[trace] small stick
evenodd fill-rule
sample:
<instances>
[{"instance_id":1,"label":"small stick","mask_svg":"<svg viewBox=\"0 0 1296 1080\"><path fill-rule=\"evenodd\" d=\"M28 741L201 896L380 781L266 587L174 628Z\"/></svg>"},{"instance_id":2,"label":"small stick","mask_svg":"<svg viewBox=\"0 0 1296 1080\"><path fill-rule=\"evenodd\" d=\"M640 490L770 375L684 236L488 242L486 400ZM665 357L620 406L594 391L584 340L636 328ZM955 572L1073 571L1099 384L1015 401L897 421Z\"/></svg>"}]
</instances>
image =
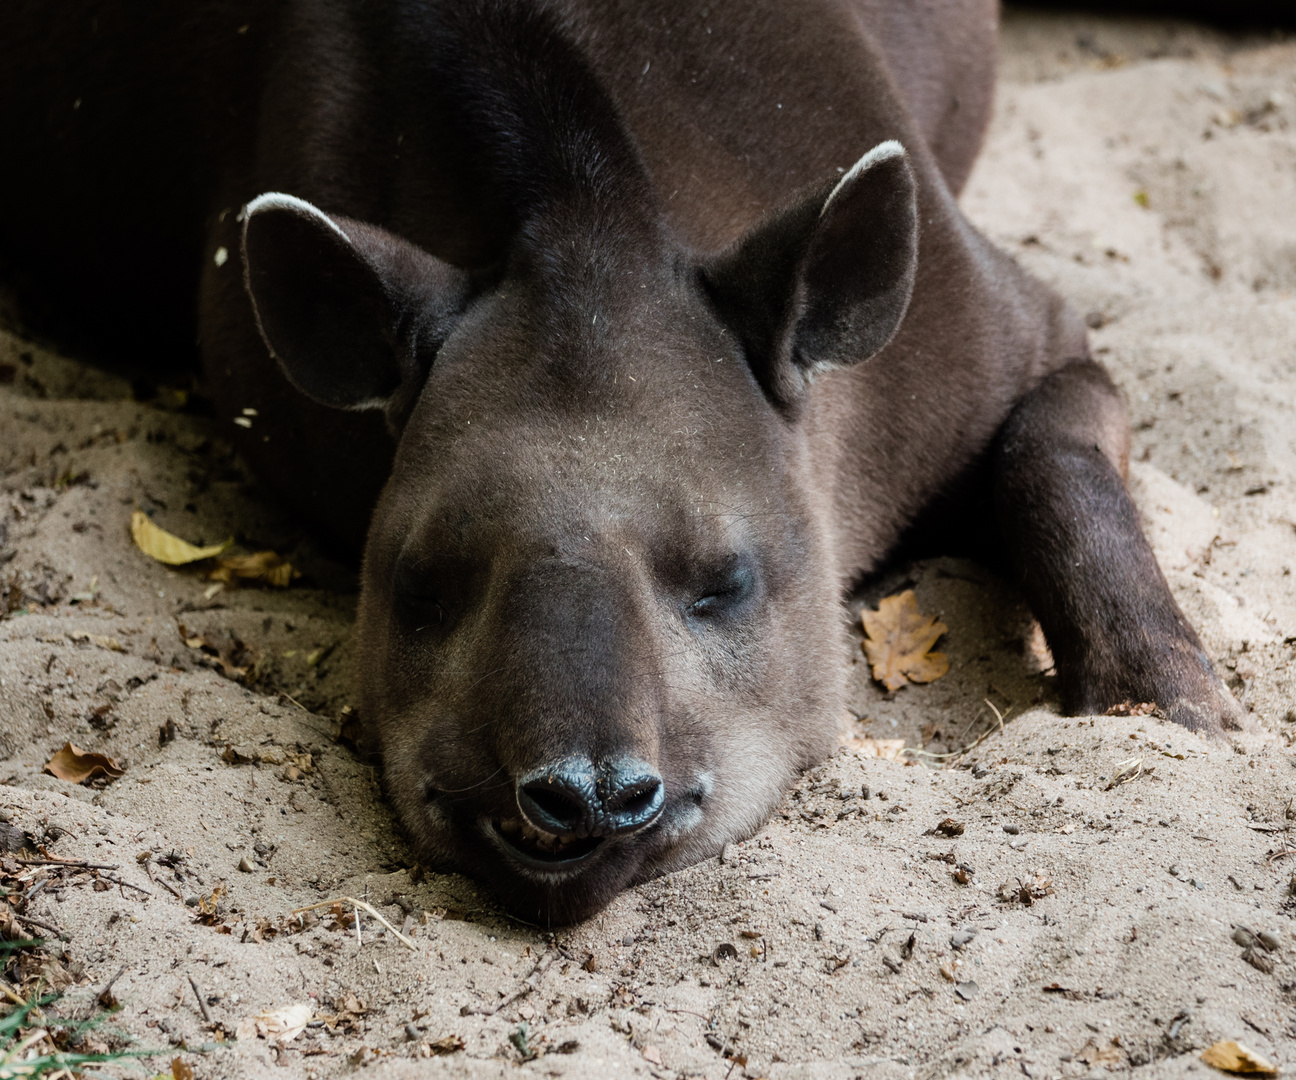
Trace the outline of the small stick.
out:
<instances>
[{"instance_id":1,"label":"small stick","mask_svg":"<svg viewBox=\"0 0 1296 1080\"><path fill-rule=\"evenodd\" d=\"M205 1023L209 1025L213 1023L211 1015L202 991L192 974L188 974L187 978L195 994L201 1014Z\"/></svg>"},{"instance_id":2,"label":"small stick","mask_svg":"<svg viewBox=\"0 0 1296 1080\"><path fill-rule=\"evenodd\" d=\"M0 990L14 1003L18 1005L27 1005L28 1003L25 999L16 994L6 981L0 978Z\"/></svg>"},{"instance_id":3,"label":"small stick","mask_svg":"<svg viewBox=\"0 0 1296 1080\"><path fill-rule=\"evenodd\" d=\"M33 1045L48 1036L48 1032L43 1029L39 1029L30 1035L17 1046L7 1053L3 1060L7 1063L13 1061L21 1061L23 1054Z\"/></svg>"},{"instance_id":4,"label":"small stick","mask_svg":"<svg viewBox=\"0 0 1296 1080\"><path fill-rule=\"evenodd\" d=\"M110 871L120 869L119 865L93 864L85 861L52 859L48 858L19 858L15 860L24 865L35 865L62 866L76 868L106 870Z\"/></svg>"},{"instance_id":5,"label":"small stick","mask_svg":"<svg viewBox=\"0 0 1296 1080\"><path fill-rule=\"evenodd\" d=\"M147 896L153 896L154 894L148 890L108 874L99 874L100 878L121 886L129 887Z\"/></svg>"},{"instance_id":6,"label":"small stick","mask_svg":"<svg viewBox=\"0 0 1296 1080\"><path fill-rule=\"evenodd\" d=\"M57 927L26 915L12 912L13 917L21 921L37 927L51 932L63 939L65 933Z\"/></svg>"},{"instance_id":7,"label":"small stick","mask_svg":"<svg viewBox=\"0 0 1296 1080\"><path fill-rule=\"evenodd\" d=\"M355 925L358 948L362 948L361 923L360 911L357 903L353 910L355 921Z\"/></svg>"},{"instance_id":8,"label":"small stick","mask_svg":"<svg viewBox=\"0 0 1296 1080\"><path fill-rule=\"evenodd\" d=\"M418 948L413 941L399 931L375 909L366 902L348 896L344 896L293 910L291 914L296 915L321 908L330 907L338 903L351 903L354 907L363 908L396 936L403 943L413 951L417 952ZM357 926L359 921L357 912Z\"/></svg>"},{"instance_id":9,"label":"small stick","mask_svg":"<svg viewBox=\"0 0 1296 1080\"><path fill-rule=\"evenodd\" d=\"M536 965L519 990L510 997L493 1006L477 1006L463 1005L460 1010L460 1015L465 1016L477 1015L489 1017L514 1004L535 990L543 976L558 957L557 951L549 951Z\"/></svg>"},{"instance_id":10,"label":"small stick","mask_svg":"<svg viewBox=\"0 0 1296 1080\"><path fill-rule=\"evenodd\" d=\"M111 997L111 990L113 986L124 973L126 969L123 965L107 983L101 991L97 994L95 999L106 1008L111 1007L113 1000Z\"/></svg>"},{"instance_id":11,"label":"small stick","mask_svg":"<svg viewBox=\"0 0 1296 1080\"><path fill-rule=\"evenodd\" d=\"M155 884L159 884L165 888L178 898L183 901L184 897L182 893L171 884L164 879L158 879L154 874L152 868L152 860L150 859L145 861L144 865L147 873L151 881Z\"/></svg>"}]
</instances>

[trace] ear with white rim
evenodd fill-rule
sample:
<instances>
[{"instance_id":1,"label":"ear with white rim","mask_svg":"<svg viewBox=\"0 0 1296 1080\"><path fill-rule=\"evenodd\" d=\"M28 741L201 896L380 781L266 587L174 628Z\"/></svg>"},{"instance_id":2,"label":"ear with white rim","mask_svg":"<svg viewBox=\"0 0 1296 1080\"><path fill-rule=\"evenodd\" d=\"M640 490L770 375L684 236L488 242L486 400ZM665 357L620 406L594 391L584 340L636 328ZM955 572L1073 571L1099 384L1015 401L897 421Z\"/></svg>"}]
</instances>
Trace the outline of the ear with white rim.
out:
<instances>
[{"instance_id":1,"label":"ear with white rim","mask_svg":"<svg viewBox=\"0 0 1296 1080\"><path fill-rule=\"evenodd\" d=\"M245 209L243 236L245 283L263 339L291 383L309 397L323 405L350 410L385 409L394 428L403 423L433 359L467 301L467 276L408 242L378 227L327 213L303 199L280 193L267 193L250 202Z\"/></svg>"},{"instance_id":2,"label":"ear with white rim","mask_svg":"<svg viewBox=\"0 0 1296 1080\"><path fill-rule=\"evenodd\" d=\"M757 379L775 403L783 407L795 401L815 374L856 364L877 354L892 340L904 317L913 291L918 251L916 187L906 153L897 141L886 141L871 149L826 193L822 187L770 215L728 250L701 267L702 279L722 320L739 336Z\"/></svg>"}]
</instances>

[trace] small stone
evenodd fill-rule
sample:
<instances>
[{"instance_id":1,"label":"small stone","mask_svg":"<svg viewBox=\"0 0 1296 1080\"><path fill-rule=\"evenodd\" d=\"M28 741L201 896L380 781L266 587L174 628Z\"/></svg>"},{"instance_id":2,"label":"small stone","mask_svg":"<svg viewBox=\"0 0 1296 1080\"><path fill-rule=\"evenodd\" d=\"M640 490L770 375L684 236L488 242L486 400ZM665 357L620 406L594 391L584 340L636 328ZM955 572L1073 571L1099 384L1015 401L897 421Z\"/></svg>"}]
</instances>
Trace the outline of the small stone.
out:
<instances>
[{"instance_id":1,"label":"small stone","mask_svg":"<svg viewBox=\"0 0 1296 1080\"><path fill-rule=\"evenodd\" d=\"M1238 926L1233 930L1232 939L1235 943L1244 948L1248 948L1256 944L1257 938L1255 934L1248 928L1244 926Z\"/></svg>"},{"instance_id":2,"label":"small stone","mask_svg":"<svg viewBox=\"0 0 1296 1080\"><path fill-rule=\"evenodd\" d=\"M1018 835L1020 832L1020 827L1016 824L1009 823L1002 826L1004 833L1011 835Z\"/></svg>"},{"instance_id":3,"label":"small stone","mask_svg":"<svg viewBox=\"0 0 1296 1080\"><path fill-rule=\"evenodd\" d=\"M956 994L965 1001L970 1001L979 993L979 985L974 981L967 981L956 985L955 990Z\"/></svg>"},{"instance_id":4,"label":"small stone","mask_svg":"<svg viewBox=\"0 0 1296 1080\"><path fill-rule=\"evenodd\" d=\"M420 1038L420 1034L414 1023L408 1023L404 1025L404 1031L407 1042L417 1042Z\"/></svg>"},{"instance_id":5,"label":"small stone","mask_svg":"<svg viewBox=\"0 0 1296 1080\"><path fill-rule=\"evenodd\" d=\"M1275 951L1280 947L1281 939L1279 935L1275 932L1266 930L1259 932L1256 936L1258 941L1267 951L1271 952Z\"/></svg>"},{"instance_id":6,"label":"small stone","mask_svg":"<svg viewBox=\"0 0 1296 1080\"><path fill-rule=\"evenodd\" d=\"M240 861L238 865L239 870L246 873L252 873L255 869L253 862L245 855Z\"/></svg>"},{"instance_id":7,"label":"small stone","mask_svg":"<svg viewBox=\"0 0 1296 1080\"><path fill-rule=\"evenodd\" d=\"M972 942L976 934L975 929L968 928L957 932L952 935L950 939L951 948L961 951Z\"/></svg>"},{"instance_id":8,"label":"small stone","mask_svg":"<svg viewBox=\"0 0 1296 1080\"><path fill-rule=\"evenodd\" d=\"M196 895L192 895L187 897L184 902L186 906L193 907L198 907L200 903L200 898Z\"/></svg>"}]
</instances>

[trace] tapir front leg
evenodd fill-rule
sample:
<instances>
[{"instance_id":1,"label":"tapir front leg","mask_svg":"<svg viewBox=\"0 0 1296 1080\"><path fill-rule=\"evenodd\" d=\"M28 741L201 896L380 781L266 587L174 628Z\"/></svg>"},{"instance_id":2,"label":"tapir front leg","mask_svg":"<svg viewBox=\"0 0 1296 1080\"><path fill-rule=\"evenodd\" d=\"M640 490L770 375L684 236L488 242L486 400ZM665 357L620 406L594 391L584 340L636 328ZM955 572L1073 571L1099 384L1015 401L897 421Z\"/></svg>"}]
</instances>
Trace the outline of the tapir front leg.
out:
<instances>
[{"instance_id":1,"label":"tapir front leg","mask_svg":"<svg viewBox=\"0 0 1296 1080\"><path fill-rule=\"evenodd\" d=\"M1094 362L1077 362L1052 374L1018 403L999 434L993 464L995 513L1011 561L1054 655L1064 708L1072 714L1099 713L1123 702L1155 702L1169 719L1195 730L1216 733L1239 726L1241 710L1217 677L1198 637L1176 603L1140 526L1138 512L1125 486L1129 447L1129 428L1123 403L1105 371Z\"/></svg>"}]
</instances>

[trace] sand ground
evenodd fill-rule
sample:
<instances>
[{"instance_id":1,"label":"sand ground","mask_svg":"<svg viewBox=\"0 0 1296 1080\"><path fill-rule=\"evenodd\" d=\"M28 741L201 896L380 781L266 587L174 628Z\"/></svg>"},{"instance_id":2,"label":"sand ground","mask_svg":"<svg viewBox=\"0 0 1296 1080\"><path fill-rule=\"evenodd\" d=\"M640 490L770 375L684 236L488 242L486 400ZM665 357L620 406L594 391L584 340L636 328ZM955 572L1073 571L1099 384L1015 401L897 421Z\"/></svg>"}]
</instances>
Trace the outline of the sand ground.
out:
<instances>
[{"instance_id":1,"label":"sand ground","mask_svg":"<svg viewBox=\"0 0 1296 1080\"><path fill-rule=\"evenodd\" d=\"M1132 485L1168 579L1251 718L1251 730L1229 743L1211 743L1151 717L1060 718L1019 600L975 565L937 560L908 572L924 610L943 616L953 671L939 682L883 697L851 642L857 736L900 738L934 756L993 732L962 758L866 759L846 750L807 776L766 829L722 858L630 891L589 923L550 934L511 922L469 880L415 872L368 766L339 736L351 688L351 581L259 495L210 424L163 397L140 405L122 380L5 331L0 344L0 513L0 816L60 857L116 866L119 881L4 863L38 889L25 911L66 934L51 975L67 985L66 1009L83 1011L119 968L111 1028L190 1063L197 1077L498 1075L872 1078L1209 1074L1201 1049L1235 1037L1286 1068L1296 1067L1296 930L1292 851L1296 520L1296 42L1232 37L1184 24L1016 15L1005 20L997 117L964 203L979 226L1088 313L1095 347L1127 394L1135 431ZM217 592L198 573L168 570L133 549L126 526L135 505L186 538L283 551L307 572L291 589ZM126 774L102 788L69 785L40 771L66 740L119 758ZM300 927L291 910L342 895L363 898L412 936L412 951L366 916L359 941L346 912ZM247 1029L249 1017L298 1003L317 1021L283 1048ZM1273 935L1247 952L1235 939L1238 926ZM212 1023L201 1017L190 977L201 987ZM949 817L962 833L932 832ZM452 1036L464 1049L435 1053Z\"/></svg>"}]
</instances>

